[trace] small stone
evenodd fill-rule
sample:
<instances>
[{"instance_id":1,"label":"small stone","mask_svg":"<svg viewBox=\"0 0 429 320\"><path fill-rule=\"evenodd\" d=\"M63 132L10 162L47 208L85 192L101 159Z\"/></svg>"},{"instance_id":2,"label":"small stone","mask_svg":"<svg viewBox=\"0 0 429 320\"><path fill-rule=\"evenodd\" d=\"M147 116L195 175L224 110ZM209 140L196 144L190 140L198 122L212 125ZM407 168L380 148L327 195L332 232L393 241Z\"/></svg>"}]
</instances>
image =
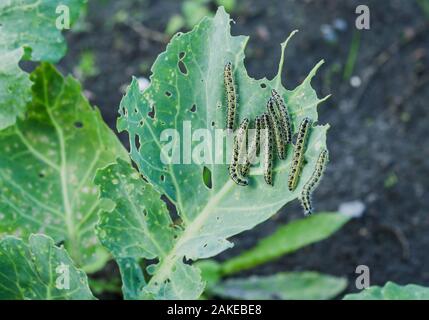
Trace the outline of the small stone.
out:
<instances>
[{"instance_id":1,"label":"small stone","mask_svg":"<svg viewBox=\"0 0 429 320\"><path fill-rule=\"evenodd\" d=\"M340 204L338 211L342 214L353 218L358 218L362 216L366 208L365 204L361 201L357 200Z\"/></svg>"},{"instance_id":2,"label":"small stone","mask_svg":"<svg viewBox=\"0 0 429 320\"><path fill-rule=\"evenodd\" d=\"M355 88L357 88L361 86L362 82L361 78L358 76L352 76L350 79L350 85Z\"/></svg>"},{"instance_id":3,"label":"small stone","mask_svg":"<svg viewBox=\"0 0 429 320\"><path fill-rule=\"evenodd\" d=\"M334 43L337 42L337 36L335 31L332 26L327 24L323 24L322 26L321 24L320 30L324 39L328 42L330 43Z\"/></svg>"},{"instance_id":4,"label":"small stone","mask_svg":"<svg viewBox=\"0 0 429 320\"><path fill-rule=\"evenodd\" d=\"M336 18L332 23L334 28L340 31L345 31L347 28L347 23L344 19L340 18Z\"/></svg>"}]
</instances>

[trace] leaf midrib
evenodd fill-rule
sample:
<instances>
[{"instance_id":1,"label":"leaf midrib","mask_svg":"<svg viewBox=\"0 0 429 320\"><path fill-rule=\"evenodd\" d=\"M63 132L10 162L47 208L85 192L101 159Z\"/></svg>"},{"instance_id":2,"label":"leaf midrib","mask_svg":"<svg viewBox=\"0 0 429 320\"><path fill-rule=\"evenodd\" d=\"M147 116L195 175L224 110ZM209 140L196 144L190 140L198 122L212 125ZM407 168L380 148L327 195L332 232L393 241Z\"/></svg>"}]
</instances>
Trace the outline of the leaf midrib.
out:
<instances>
[{"instance_id":1,"label":"leaf midrib","mask_svg":"<svg viewBox=\"0 0 429 320\"><path fill-rule=\"evenodd\" d=\"M149 282L149 286L154 283L159 283L165 280L168 276L177 260L183 256L178 254L177 253L181 246L186 243L190 239L192 239L193 235L198 232L199 228L203 225L207 218L216 206L224 196L234 184L232 180L228 180L216 195L209 200L204 208L194 221L192 221L186 228L168 255L161 261L161 265Z\"/></svg>"},{"instance_id":2,"label":"leaf midrib","mask_svg":"<svg viewBox=\"0 0 429 320\"><path fill-rule=\"evenodd\" d=\"M60 147L60 177L63 205L65 212L65 220L69 243L68 245L71 250L71 254L76 260L79 256L75 226L73 219L73 213L69 197L68 190L67 163L65 144L64 133L61 127L52 115L52 110L56 108L64 92L65 84L65 80L63 80L60 91L53 105L50 104L48 96L48 88L46 76L43 73L42 78L45 109L56 131Z\"/></svg>"}]
</instances>

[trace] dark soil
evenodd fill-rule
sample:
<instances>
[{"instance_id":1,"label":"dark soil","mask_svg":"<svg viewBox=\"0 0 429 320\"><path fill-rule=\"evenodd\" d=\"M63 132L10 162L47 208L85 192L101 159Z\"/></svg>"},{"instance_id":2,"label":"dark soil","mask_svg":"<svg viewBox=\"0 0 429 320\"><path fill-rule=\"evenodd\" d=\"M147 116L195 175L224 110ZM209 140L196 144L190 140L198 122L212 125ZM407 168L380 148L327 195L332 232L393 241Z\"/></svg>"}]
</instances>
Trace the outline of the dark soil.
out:
<instances>
[{"instance_id":1,"label":"dark soil","mask_svg":"<svg viewBox=\"0 0 429 320\"><path fill-rule=\"evenodd\" d=\"M320 106L320 122L331 124L328 140L331 161L323 182L315 194L314 201L320 211L336 211L341 203L358 200L365 204L366 209L362 217L354 219L333 237L246 273L269 275L279 271L302 270L313 270L349 278L348 292L355 291L356 266L362 264L370 266L372 286L391 280L401 284L414 283L429 286L429 204L426 193L429 189L429 103L429 37L428 18L415 0L367 1L311 0L303 1L283 0L263 1L241 1L233 17L236 21L232 33L251 35L246 62L250 75L255 77L274 76L280 53L280 44L293 28L301 30L287 49L286 74L284 81L289 89L298 85L317 62L323 58L326 62L313 83L320 96L332 93L332 99ZM90 50L95 54L99 75L85 79L83 86L88 92L91 102L100 107L104 118L111 128L115 129L118 105L123 94L124 85L129 84L132 75L149 77L149 69L157 55L165 49L165 43L155 39L164 30L170 16L180 12L181 1L101 1L91 0L85 30L68 34L69 52L60 65L64 72L73 72L82 52ZM302 217L300 205L294 202L269 221L234 238L235 247L222 254L219 259L226 259L255 244L258 239L273 232L278 224ZM360 46L353 75L359 76L363 83L357 88L342 76L353 37L360 37ZM358 32L354 25L355 9L358 4L367 4L371 11L371 30ZM144 25L153 31L137 33L128 23L115 23L113 18L121 10L127 12L130 20ZM322 31L324 25L332 25L337 18L346 21L346 30L335 30L336 41L327 40ZM127 146L126 135L120 138Z\"/></svg>"}]
</instances>

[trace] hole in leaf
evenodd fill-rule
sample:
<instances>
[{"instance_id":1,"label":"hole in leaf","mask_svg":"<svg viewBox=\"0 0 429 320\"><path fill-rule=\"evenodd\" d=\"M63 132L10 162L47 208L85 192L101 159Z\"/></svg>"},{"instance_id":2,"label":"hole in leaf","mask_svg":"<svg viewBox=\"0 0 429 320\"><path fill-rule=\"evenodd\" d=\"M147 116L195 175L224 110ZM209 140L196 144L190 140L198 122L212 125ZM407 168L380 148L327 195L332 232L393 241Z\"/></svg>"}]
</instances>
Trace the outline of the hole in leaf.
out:
<instances>
[{"instance_id":1,"label":"hole in leaf","mask_svg":"<svg viewBox=\"0 0 429 320\"><path fill-rule=\"evenodd\" d=\"M215 122L213 120L211 124L212 126L213 128L215 126Z\"/></svg>"},{"instance_id":2,"label":"hole in leaf","mask_svg":"<svg viewBox=\"0 0 429 320\"><path fill-rule=\"evenodd\" d=\"M41 172L37 175L41 178L44 178L45 176L46 175L42 172Z\"/></svg>"},{"instance_id":3,"label":"hole in leaf","mask_svg":"<svg viewBox=\"0 0 429 320\"><path fill-rule=\"evenodd\" d=\"M186 53L183 51L179 53L179 59L182 60L183 60L184 56L185 58Z\"/></svg>"},{"instance_id":4,"label":"hole in leaf","mask_svg":"<svg viewBox=\"0 0 429 320\"><path fill-rule=\"evenodd\" d=\"M196 110L196 104L193 104L190 110L191 112L195 112Z\"/></svg>"},{"instance_id":5,"label":"hole in leaf","mask_svg":"<svg viewBox=\"0 0 429 320\"><path fill-rule=\"evenodd\" d=\"M140 120L139 125L141 127L143 127L144 121L142 120L144 119Z\"/></svg>"},{"instance_id":6,"label":"hole in leaf","mask_svg":"<svg viewBox=\"0 0 429 320\"><path fill-rule=\"evenodd\" d=\"M167 97L171 97L172 95L172 93L168 91L166 91L165 94Z\"/></svg>"},{"instance_id":7,"label":"hole in leaf","mask_svg":"<svg viewBox=\"0 0 429 320\"><path fill-rule=\"evenodd\" d=\"M74 124L75 127L78 128L82 128L83 127L83 123L80 121L76 121Z\"/></svg>"},{"instance_id":8,"label":"hole in leaf","mask_svg":"<svg viewBox=\"0 0 429 320\"><path fill-rule=\"evenodd\" d=\"M160 198L165 204L166 205L170 215L173 221L176 220L180 219L179 214L178 216L177 210L174 204L170 200L167 196L163 195Z\"/></svg>"},{"instance_id":9,"label":"hole in leaf","mask_svg":"<svg viewBox=\"0 0 429 320\"><path fill-rule=\"evenodd\" d=\"M134 135L134 144L137 150L140 150L140 145L141 147L140 143L140 139L138 135Z\"/></svg>"},{"instance_id":10,"label":"hole in leaf","mask_svg":"<svg viewBox=\"0 0 429 320\"><path fill-rule=\"evenodd\" d=\"M210 190L212 187L212 174L210 170L205 166L204 165L203 172L203 181L207 188L208 187Z\"/></svg>"},{"instance_id":11,"label":"hole in leaf","mask_svg":"<svg viewBox=\"0 0 429 320\"><path fill-rule=\"evenodd\" d=\"M155 105L152 105L151 108L152 109L148 112L148 116L153 119L155 118L156 114Z\"/></svg>"},{"instance_id":12,"label":"hole in leaf","mask_svg":"<svg viewBox=\"0 0 429 320\"><path fill-rule=\"evenodd\" d=\"M63 240L56 242L56 246L60 247L64 245L65 243L65 241Z\"/></svg>"},{"instance_id":13,"label":"hole in leaf","mask_svg":"<svg viewBox=\"0 0 429 320\"><path fill-rule=\"evenodd\" d=\"M260 86L261 88L265 89L267 87L265 83L261 83Z\"/></svg>"},{"instance_id":14,"label":"hole in leaf","mask_svg":"<svg viewBox=\"0 0 429 320\"><path fill-rule=\"evenodd\" d=\"M179 60L178 62L178 66L181 73L185 75L189 74L188 73L187 67L186 66L182 60Z\"/></svg>"},{"instance_id":15,"label":"hole in leaf","mask_svg":"<svg viewBox=\"0 0 429 320\"><path fill-rule=\"evenodd\" d=\"M163 175L161 175L160 178L163 183L165 180L165 176Z\"/></svg>"},{"instance_id":16,"label":"hole in leaf","mask_svg":"<svg viewBox=\"0 0 429 320\"><path fill-rule=\"evenodd\" d=\"M191 265L192 264L192 260L187 258L185 255L182 260L184 264Z\"/></svg>"}]
</instances>

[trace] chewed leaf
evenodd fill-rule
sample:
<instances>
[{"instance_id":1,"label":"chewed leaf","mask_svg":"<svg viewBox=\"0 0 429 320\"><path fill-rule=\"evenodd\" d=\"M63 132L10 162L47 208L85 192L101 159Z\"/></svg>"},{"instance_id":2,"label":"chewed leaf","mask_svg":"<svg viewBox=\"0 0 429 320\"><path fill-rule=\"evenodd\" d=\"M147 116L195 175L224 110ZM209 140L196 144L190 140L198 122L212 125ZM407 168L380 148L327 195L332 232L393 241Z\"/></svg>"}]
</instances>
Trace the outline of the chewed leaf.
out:
<instances>
[{"instance_id":1,"label":"chewed leaf","mask_svg":"<svg viewBox=\"0 0 429 320\"><path fill-rule=\"evenodd\" d=\"M39 300L51 300L66 299L83 300L94 299L88 285L87 277L84 272L76 268L73 262L65 250L54 245L54 241L49 237L42 235L31 235L27 243L18 238L7 236L0 241L0 300L26 300L30 299Z\"/></svg>"},{"instance_id":2,"label":"chewed leaf","mask_svg":"<svg viewBox=\"0 0 429 320\"><path fill-rule=\"evenodd\" d=\"M274 188L265 184L261 168L253 167L250 172L248 187L237 186L229 177L227 147L224 139L219 146L214 142L217 131L225 128L227 110L225 98L223 72L225 64L230 60L234 68L234 77L238 95L236 115L238 124L245 118L253 119L264 111L273 87L282 95L288 107L295 133L300 121L306 116L317 122L317 106L321 101L309 83L321 64L317 64L302 84L292 91L286 90L281 83L282 58L277 76L271 80L265 79L256 80L249 77L244 65L244 51L248 38L243 36L230 36L230 17L221 7L214 18L205 18L189 33L175 35L164 53L160 54L152 68L151 84L143 93L139 90L137 79L133 80L120 106L119 130L129 132L131 156L140 171L161 194L165 194L176 206L182 221L180 234L169 251L162 257L145 289L153 294L154 298L179 297L172 288L183 286L183 279L173 277L178 271L177 264L184 259L196 260L213 256L232 246L227 239L266 220L287 203L298 197L306 180L310 177L320 151L326 147L326 133L329 126L316 126L312 129L305 157L306 164L297 187L292 193L287 190L287 178L293 151L289 146L286 160L274 164ZM210 188L205 184L204 173L208 169L211 177ZM202 149L204 154L203 161L199 158ZM282 46L284 51L287 40ZM201 147L202 141L206 148Z\"/></svg>"},{"instance_id":3,"label":"chewed leaf","mask_svg":"<svg viewBox=\"0 0 429 320\"><path fill-rule=\"evenodd\" d=\"M0 2L0 19L1 23L0 42L0 51L5 50L11 50L19 48L28 48L30 53L27 58L33 61L39 61L56 62L65 54L66 46L61 28L69 28L78 18L82 8L85 4L87 0L50 0L46 1L28 0L9 0Z\"/></svg>"},{"instance_id":4,"label":"chewed leaf","mask_svg":"<svg viewBox=\"0 0 429 320\"><path fill-rule=\"evenodd\" d=\"M14 124L17 117L24 114L26 102L31 99L31 84L28 74L21 70L18 65L21 58L34 61L41 61L56 62L65 54L66 46L61 27L68 28L76 21L87 0L51 0L47 1L13 0L0 1L0 130Z\"/></svg>"},{"instance_id":5,"label":"chewed leaf","mask_svg":"<svg viewBox=\"0 0 429 320\"><path fill-rule=\"evenodd\" d=\"M23 115L27 103L31 98L31 82L28 74L23 71L19 68L18 63L22 57L24 49L19 48L14 50L3 52L0 51L0 130L9 126L15 123L17 117Z\"/></svg>"},{"instance_id":6,"label":"chewed leaf","mask_svg":"<svg viewBox=\"0 0 429 320\"><path fill-rule=\"evenodd\" d=\"M138 173L126 162L118 159L118 162L98 171L94 181L100 188L100 199L108 199L114 202L115 206L111 212L103 213L97 226L99 239L112 253L116 257L124 258L129 257L154 259L171 248L177 235L165 204L161 199L161 195L149 184L143 181Z\"/></svg>"},{"instance_id":7,"label":"chewed leaf","mask_svg":"<svg viewBox=\"0 0 429 320\"><path fill-rule=\"evenodd\" d=\"M174 247L177 238L181 236L181 231L174 226L166 206L161 199L161 195L149 184L143 181L138 173L125 161L118 159L118 163L107 167L98 171L94 182L100 187L100 197L114 202L114 207L101 213L97 231L99 239L110 251L117 260L121 268L125 298L134 299L152 295L152 290L143 290L144 280L140 272L136 269L134 261L140 258L154 259L155 258L164 259ZM199 275L199 269L183 263L180 259L176 264L171 276L171 280L166 286L166 299L183 298L194 298L202 292L203 287ZM151 268L147 268L149 273Z\"/></svg>"},{"instance_id":8,"label":"chewed leaf","mask_svg":"<svg viewBox=\"0 0 429 320\"><path fill-rule=\"evenodd\" d=\"M33 101L29 103L26 118L18 120L16 124L0 132L0 233L13 234L25 237L34 232L45 233L57 242L64 241L65 246L76 263L87 271L93 271L103 266L108 256L106 250L98 243L94 229L100 205L97 195L98 191L92 180L97 169L115 161L117 157L128 158L126 151L112 132L103 121L98 110L92 108L81 92L80 84L71 77L64 78L50 64L43 64L31 74L34 85L32 89Z\"/></svg>"}]
</instances>

